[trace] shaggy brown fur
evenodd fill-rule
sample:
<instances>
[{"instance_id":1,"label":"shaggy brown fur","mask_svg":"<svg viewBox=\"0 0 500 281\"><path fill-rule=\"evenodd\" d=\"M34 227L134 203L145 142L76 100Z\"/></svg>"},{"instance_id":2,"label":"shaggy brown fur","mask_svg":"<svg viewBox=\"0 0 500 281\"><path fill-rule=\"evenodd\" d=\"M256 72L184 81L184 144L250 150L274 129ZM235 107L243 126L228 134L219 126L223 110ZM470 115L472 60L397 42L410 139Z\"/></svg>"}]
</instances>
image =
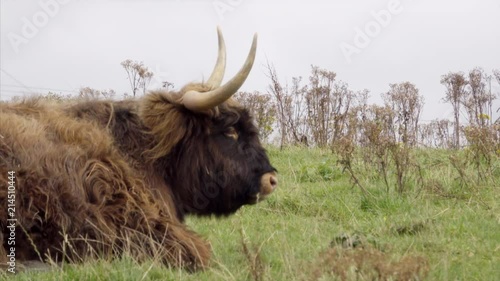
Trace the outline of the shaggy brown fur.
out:
<instances>
[{"instance_id":1,"label":"shaggy brown fur","mask_svg":"<svg viewBox=\"0 0 500 281\"><path fill-rule=\"evenodd\" d=\"M127 252L138 259L155 257L172 266L185 266L191 269L202 268L208 265L210 250L208 243L186 228L182 221L185 214L212 215L229 215L243 205L257 202L261 176L274 170L258 140L257 131L247 111L229 101L209 111L202 113L190 112L177 102L188 89L206 90L202 84L190 84L179 92L153 92L139 100L115 101L90 100L83 102L52 103L41 99L29 99L21 102L0 104L0 207L0 238L4 237L0 253L9 249L6 238L9 234L7 228L7 179L9 171L16 171L16 256L18 260L46 259L80 261L89 256L115 256ZM228 130L237 131L238 139L228 137Z\"/></svg>"}]
</instances>

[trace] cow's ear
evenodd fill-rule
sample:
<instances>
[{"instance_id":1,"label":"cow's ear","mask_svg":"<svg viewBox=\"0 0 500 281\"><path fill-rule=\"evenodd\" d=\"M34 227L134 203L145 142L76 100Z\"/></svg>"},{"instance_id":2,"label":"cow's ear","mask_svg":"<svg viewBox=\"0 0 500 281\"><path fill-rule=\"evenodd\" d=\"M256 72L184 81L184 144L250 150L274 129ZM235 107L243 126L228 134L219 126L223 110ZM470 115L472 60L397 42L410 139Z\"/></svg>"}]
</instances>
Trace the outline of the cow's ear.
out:
<instances>
[{"instance_id":1,"label":"cow's ear","mask_svg":"<svg viewBox=\"0 0 500 281\"><path fill-rule=\"evenodd\" d=\"M233 138L234 140L238 140L239 136L239 135L236 129L232 126L228 128L227 128L225 132L224 133L226 137Z\"/></svg>"}]
</instances>

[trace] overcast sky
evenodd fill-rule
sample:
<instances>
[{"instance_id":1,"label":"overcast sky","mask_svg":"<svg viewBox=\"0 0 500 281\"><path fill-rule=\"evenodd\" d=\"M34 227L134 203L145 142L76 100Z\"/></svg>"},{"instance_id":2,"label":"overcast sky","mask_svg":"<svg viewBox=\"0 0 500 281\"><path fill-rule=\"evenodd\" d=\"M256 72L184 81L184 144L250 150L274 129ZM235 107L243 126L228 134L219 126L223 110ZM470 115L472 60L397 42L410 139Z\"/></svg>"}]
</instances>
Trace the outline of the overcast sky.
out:
<instances>
[{"instance_id":1,"label":"overcast sky","mask_svg":"<svg viewBox=\"0 0 500 281\"><path fill-rule=\"evenodd\" d=\"M468 71L477 66L483 67L487 73L500 68L500 0L467 1L463 0L359 0L355 1L323 0L302 1L294 0L148 0L137 1L127 0L41 0L27 1L1 0L1 99L32 92L58 92L75 94L79 88L87 86L98 89L113 89L119 94L130 91L125 72L119 63L126 59L143 61L157 76L149 88L161 87L160 81L170 81L178 88L186 83L208 77L215 61L217 50L216 26L220 24L226 41L228 56L226 79L236 72L245 60L254 31L259 34L258 54L254 68L242 90L250 91L257 90L266 92L269 83L264 66L267 60L274 64L282 83L296 76L309 77L311 64L336 72L338 80L346 81L353 90L369 89L373 102L381 102L380 93L388 91L390 83L409 81L416 85L425 99L423 119L450 118L450 107L442 102L445 89L440 83L440 76L450 71ZM500 93L500 86L493 82L493 92Z\"/></svg>"}]
</instances>

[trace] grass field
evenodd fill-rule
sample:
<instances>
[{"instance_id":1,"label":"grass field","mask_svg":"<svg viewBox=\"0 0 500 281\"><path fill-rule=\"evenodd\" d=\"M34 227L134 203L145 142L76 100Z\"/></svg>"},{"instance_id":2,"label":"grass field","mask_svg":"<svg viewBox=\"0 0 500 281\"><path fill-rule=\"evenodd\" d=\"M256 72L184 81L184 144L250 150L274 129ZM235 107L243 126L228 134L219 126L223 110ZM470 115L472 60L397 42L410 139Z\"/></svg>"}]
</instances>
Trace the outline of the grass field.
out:
<instances>
[{"instance_id":1,"label":"grass field","mask_svg":"<svg viewBox=\"0 0 500 281\"><path fill-rule=\"evenodd\" d=\"M221 219L191 217L186 221L189 226L211 242L213 250L212 266L205 271L192 274L181 270L167 268L153 262L138 264L130 259L124 258L110 262L98 261L81 265L66 265L39 272L34 270L18 274L15 278L5 275L0 277L12 280L344 280L376 280L377 275L383 280L476 280L500 280L500 183L499 171L493 171L494 178L484 183L463 185L456 170L449 163L447 151L423 151L419 155L424 181L424 185L411 187L404 195L398 195L392 188L388 194L382 179L372 172L359 172L362 185L371 193L365 197L358 187L353 185L348 174L342 172L334 155L326 150L291 148L281 151L269 148L270 159L280 172L280 187L271 197L257 205L244 207L233 216ZM472 178L474 173L471 167L468 175Z\"/></svg>"}]
</instances>

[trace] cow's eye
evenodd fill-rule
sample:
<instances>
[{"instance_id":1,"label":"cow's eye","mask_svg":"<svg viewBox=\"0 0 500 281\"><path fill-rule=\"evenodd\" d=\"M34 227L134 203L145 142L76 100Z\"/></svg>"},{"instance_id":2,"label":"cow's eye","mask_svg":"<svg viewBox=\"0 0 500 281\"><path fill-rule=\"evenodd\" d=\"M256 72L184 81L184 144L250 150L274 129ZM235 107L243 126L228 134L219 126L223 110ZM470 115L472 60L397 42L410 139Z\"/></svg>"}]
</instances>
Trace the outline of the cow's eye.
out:
<instances>
[{"instance_id":1,"label":"cow's eye","mask_svg":"<svg viewBox=\"0 0 500 281\"><path fill-rule=\"evenodd\" d=\"M230 127L224 132L225 136L232 138L235 140L238 140L238 134L234 127Z\"/></svg>"}]
</instances>

